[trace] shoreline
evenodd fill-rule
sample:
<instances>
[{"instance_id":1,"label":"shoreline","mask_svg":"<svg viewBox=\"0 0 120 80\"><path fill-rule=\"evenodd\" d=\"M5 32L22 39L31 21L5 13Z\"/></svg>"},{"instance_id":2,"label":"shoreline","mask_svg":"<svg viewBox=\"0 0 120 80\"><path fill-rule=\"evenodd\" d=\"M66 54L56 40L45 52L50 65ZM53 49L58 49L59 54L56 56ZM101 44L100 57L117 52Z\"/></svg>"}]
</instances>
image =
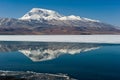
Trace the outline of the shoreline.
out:
<instances>
[{"instance_id":1,"label":"shoreline","mask_svg":"<svg viewBox=\"0 0 120 80\"><path fill-rule=\"evenodd\" d=\"M61 79L66 80L76 80L78 79L74 79L65 74L60 73L58 74L42 73L38 73L31 71L8 71L0 70L0 80L2 77L5 78L10 78L8 77L13 78L17 80L19 79L22 80L22 79L29 80L33 79L34 80L34 79L37 80L42 79L43 80L47 80L45 79L50 80L57 80ZM6 79L6 80L7 80L8 79Z\"/></svg>"},{"instance_id":2,"label":"shoreline","mask_svg":"<svg viewBox=\"0 0 120 80\"><path fill-rule=\"evenodd\" d=\"M0 41L24 41L39 42L68 42L83 43L107 43L120 44L120 35L0 35Z\"/></svg>"}]
</instances>

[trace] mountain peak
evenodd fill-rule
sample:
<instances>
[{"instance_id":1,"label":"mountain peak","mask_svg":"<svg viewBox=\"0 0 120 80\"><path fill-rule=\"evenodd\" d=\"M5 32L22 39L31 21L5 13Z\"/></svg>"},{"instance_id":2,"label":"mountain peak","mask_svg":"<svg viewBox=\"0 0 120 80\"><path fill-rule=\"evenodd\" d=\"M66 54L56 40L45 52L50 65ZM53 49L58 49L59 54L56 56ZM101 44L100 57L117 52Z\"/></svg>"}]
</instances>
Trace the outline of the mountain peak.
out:
<instances>
[{"instance_id":1,"label":"mountain peak","mask_svg":"<svg viewBox=\"0 0 120 80\"><path fill-rule=\"evenodd\" d=\"M45 12L54 13L56 11L46 9L40 8L33 8L33 10L32 8L30 12L41 12L41 11Z\"/></svg>"},{"instance_id":2,"label":"mountain peak","mask_svg":"<svg viewBox=\"0 0 120 80\"><path fill-rule=\"evenodd\" d=\"M55 11L46 9L38 8L34 8L32 9L22 17L19 19L24 20L77 20L86 21L90 22L88 21L93 22L100 22L98 20L94 20L87 18L82 18L79 16L72 15L68 16L66 16L62 15Z\"/></svg>"},{"instance_id":3,"label":"mountain peak","mask_svg":"<svg viewBox=\"0 0 120 80\"><path fill-rule=\"evenodd\" d=\"M44 20L42 19L47 20L57 19L61 17L62 16L58 13L52 10L50 10L39 8L34 8L31 10L21 18L19 19L26 20L30 20L28 19L37 20Z\"/></svg>"}]
</instances>

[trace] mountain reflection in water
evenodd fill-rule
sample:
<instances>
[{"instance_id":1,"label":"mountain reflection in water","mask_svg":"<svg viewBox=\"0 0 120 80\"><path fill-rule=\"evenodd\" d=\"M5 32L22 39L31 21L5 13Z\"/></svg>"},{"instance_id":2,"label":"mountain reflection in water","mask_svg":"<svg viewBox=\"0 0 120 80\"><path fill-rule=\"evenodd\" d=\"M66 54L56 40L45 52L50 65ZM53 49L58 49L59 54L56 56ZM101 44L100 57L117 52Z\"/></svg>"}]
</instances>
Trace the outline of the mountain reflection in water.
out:
<instances>
[{"instance_id":1,"label":"mountain reflection in water","mask_svg":"<svg viewBox=\"0 0 120 80\"><path fill-rule=\"evenodd\" d=\"M51 60L56 58L62 55L66 54L75 55L73 54L78 54L82 52L85 52L93 50L100 48L97 44L91 44L75 43L51 43L47 42L49 43L37 42L0 42L0 52L11 52L18 51L22 53L28 57L30 59L35 62L38 61L42 61Z\"/></svg>"}]
</instances>

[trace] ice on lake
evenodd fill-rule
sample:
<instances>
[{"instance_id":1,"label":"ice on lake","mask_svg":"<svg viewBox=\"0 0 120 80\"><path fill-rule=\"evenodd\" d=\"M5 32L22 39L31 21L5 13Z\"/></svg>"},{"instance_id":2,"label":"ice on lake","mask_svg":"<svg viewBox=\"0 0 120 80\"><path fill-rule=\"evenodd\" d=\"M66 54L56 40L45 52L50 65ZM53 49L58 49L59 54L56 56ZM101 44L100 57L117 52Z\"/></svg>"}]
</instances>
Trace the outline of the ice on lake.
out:
<instances>
[{"instance_id":1,"label":"ice on lake","mask_svg":"<svg viewBox=\"0 0 120 80\"><path fill-rule=\"evenodd\" d=\"M72 42L87 43L115 43L119 44L120 42L120 35L0 35L0 41L26 41L41 42Z\"/></svg>"}]
</instances>

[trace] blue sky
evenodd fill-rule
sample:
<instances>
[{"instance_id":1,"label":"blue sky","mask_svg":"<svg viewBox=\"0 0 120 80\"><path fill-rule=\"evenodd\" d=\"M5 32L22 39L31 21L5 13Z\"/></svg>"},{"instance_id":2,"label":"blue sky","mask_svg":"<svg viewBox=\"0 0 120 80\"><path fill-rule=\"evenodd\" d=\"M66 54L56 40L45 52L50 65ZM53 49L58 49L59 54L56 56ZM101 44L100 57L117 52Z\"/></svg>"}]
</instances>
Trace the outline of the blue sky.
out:
<instances>
[{"instance_id":1,"label":"blue sky","mask_svg":"<svg viewBox=\"0 0 120 80\"><path fill-rule=\"evenodd\" d=\"M38 7L36 8L41 8L50 9L54 10L60 13L61 14L65 15L69 15L73 14L78 16L85 17L93 19L97 19L103 22L104 22L115 25L120 26L120 0L0 0L0 17L1 17L18 18L22 16L27 12L33 8Z\"/></svg>"}]
</instances>

